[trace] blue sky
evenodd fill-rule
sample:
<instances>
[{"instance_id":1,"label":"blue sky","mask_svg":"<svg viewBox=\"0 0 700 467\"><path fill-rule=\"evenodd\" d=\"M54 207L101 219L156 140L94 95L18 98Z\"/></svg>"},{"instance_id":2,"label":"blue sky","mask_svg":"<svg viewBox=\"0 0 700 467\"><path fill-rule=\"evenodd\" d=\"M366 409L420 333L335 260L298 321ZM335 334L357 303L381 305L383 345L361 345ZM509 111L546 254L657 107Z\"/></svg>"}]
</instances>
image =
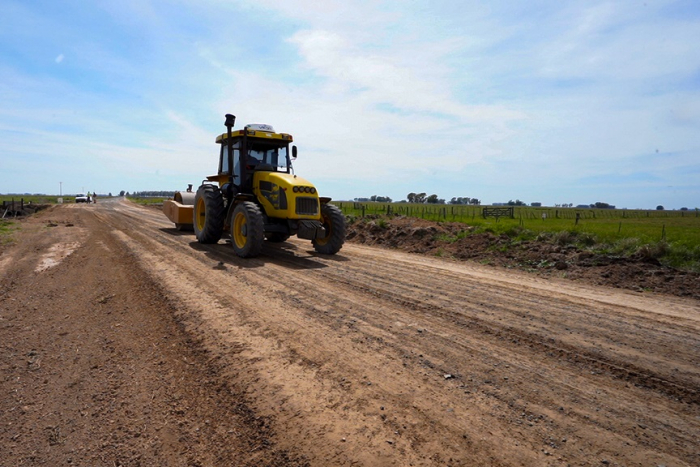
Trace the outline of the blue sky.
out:
<instances>
[{"instance_id":1,"label":"blue sky","mask_svg":"<svg viewBox=\"0 0 700 467\"><path fill-rule=\"evenodd\" d=\"M489 203L519 199L526 202L589 204L599 201L626 208L700 208L700 3L696 1L413 1L409 2L292 0L64 1L0 0L0 193L62 193L182 189L216 171L218 152L213 138L224 131L224 113L235 113L238 125L263 122L294 135L299 151L295 171L316 184L322 194L339 200L378 195L403 200L408 192L436 193L440 198L475 197Z\"/></svg>"}]
</instances>

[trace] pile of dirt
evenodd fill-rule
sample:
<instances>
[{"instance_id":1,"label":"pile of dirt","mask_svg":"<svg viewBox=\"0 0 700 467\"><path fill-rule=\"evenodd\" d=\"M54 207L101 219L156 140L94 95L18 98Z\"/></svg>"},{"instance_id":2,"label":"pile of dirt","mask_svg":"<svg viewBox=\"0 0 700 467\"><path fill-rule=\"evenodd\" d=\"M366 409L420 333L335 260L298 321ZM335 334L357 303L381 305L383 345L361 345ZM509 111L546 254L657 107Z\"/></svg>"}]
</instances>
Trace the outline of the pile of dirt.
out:
<instances>
[{"instance_id":1,"label":"pile of dirt","mask_svg":"<svg viewBox=\"0 0 700 467\"><path fill-rule=\"evenodd\" d=\"M485 264L528 271L545 276L553 276L642 292L647 291L700 299L700 290L697 286L700 281L700 274L675 269L662 265L657 259L639 254L628 256L614 256L570 244L561 245L553 239L515 241L506 235L475 231L474 227L459 223L442 223L413 218L399 216L364 218L348 225L347 240L351 242L397 249L409 252L461 260L470 260Z\"/></svg>"}]
</instances>

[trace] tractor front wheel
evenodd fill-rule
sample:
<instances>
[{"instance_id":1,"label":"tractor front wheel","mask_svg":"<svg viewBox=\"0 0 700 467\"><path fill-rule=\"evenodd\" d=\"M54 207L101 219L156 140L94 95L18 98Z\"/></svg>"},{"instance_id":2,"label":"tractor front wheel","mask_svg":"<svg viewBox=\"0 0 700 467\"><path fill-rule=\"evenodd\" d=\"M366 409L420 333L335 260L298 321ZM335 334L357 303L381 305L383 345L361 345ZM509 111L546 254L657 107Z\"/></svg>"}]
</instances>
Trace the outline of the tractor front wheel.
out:
<instances>
[{"instance_id":1,"label":"tractor front wheel","mask_svg":"<svg viewBox=\"0 0 700 467\"><path fill-rule=\"evenodd\" d=\"M324 238L318 238L312 241L313 246L318 253L331 255L337 253L343 246L345 239L346 231L345 218L339 208L334 205L328 204L324 204L321 209L322 222L327 234Z\"/></svg>"},{"instance_id":2,"label":"tractor front wheel","mask_svg":"<svg viewBox=\"0 0 700 467\"><path fill-rule=\"evenodd\" d=\"M208 244L214 244L219 241L223 233L225 215L223 198L220 190L217 186L209 184L204 184L199 187L195 196L194 207L193 222L194 232L199 243Z\"/></svg>"},{"instance_id":3,"label":"tractor front wheel","mask_svg":"<svg viewBox=\"0 0 700 467\"><path fill-rule=\"evenodd\" d=\"M231 223L231 236L233 248L236 255L243 258L252 257L259 255L262 249L264 238L264 222L262 213L259 207L253 202L246 201L239 204L235 207Z\"/></svg>"}]
</instances>

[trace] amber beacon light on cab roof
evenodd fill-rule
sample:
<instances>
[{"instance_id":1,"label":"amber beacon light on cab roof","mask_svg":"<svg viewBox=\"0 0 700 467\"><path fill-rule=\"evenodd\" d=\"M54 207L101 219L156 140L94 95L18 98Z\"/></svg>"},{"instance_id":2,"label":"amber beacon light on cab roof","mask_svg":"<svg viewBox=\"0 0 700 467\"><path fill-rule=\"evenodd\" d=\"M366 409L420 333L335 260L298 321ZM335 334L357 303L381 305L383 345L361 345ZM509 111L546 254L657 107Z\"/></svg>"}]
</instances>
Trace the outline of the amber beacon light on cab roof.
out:
<instances>
[{"instance_id":1,"label":"amber beacon light on cab roof","mask_svg":"<svg viewBox=\"0 0 700 467\"><path fill-rule=\"evenodd\" d=\"M294 137L285 133L276 133L272 126L265 124L250 124L239 130L233 130L235 116L227 113L225 123L227 131L215 138L219 147L218 174L207 176L196 192L176 192L174 198L164 202L163 211L179 230L193 228L198 241L205 244L216 243L228 232L235 252L239 257L255 257L261 252L264 241L283 242L293 235L310 240L318 253L335 254L341 249L345 239L345 219L340 210L330 203L330 198L320 197L314 185L293 173L292 162L297 156L297 148L292 143Z\"/></svg>"}]
</instances>

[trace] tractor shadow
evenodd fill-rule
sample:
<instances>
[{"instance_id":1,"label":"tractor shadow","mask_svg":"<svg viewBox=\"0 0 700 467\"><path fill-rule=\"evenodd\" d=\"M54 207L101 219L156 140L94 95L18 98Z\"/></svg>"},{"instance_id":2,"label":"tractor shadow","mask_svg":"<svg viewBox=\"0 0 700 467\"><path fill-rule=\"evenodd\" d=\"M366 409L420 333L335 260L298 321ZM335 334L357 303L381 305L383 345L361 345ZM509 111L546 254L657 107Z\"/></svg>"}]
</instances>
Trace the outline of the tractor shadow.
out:
<instances>
[{"instance_id":1,"label":"tractor shadow","mask_svg":"<svg viewBox=\"0 0 700 467\"><path fill-rule=\"evenodd\" d=\"M314 251L305 251L290 243L285 242L279 243L272 243L266 242L263 247L262 252L259 256L252 258L241 258L235 255L229 240L223 239L218 243L211 245L200 244L196 240L188 244L193 250L202 252L215 263L213 269L223 270L250 269L263 267L268 264L274 264L288 269L301 270L323 269L329 267L324 261L346 261L350 260L337 254L332 256L319 254ZM177 234L181 232L172 229Z\"/></svg>"},{"instance_id":2,"label":"tractor shadow","mask_svg":"<svg viewBox=\"0 0 700 467\"><path fill-rule=\"evenodd\" d=\"M160 228L159 230L164 233L166 233L172 236L194 236L194 234L192 230L178 230L175 228Z\"/></svg>"}]
</instances>

